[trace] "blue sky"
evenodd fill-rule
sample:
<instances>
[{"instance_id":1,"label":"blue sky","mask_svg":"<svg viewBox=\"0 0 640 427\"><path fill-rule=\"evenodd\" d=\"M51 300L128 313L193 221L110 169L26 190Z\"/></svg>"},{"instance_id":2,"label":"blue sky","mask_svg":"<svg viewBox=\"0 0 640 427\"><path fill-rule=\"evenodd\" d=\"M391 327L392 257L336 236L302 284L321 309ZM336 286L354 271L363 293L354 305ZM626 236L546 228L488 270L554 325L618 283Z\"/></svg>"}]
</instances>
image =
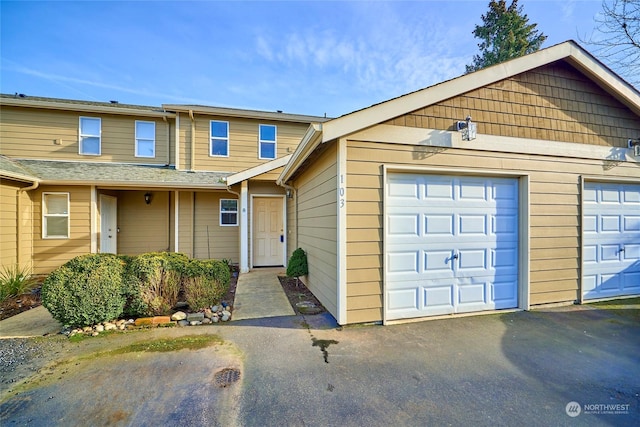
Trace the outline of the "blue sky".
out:
<instances>
[{"instance_id":1,"label":"blue sky","mask_svg":"<svg viewBox=\"0 0 640 427\"><path fill-rule=\"evenodd\" d=\"M488 0L476 1L345 2L339 1L307 2L226 2L208 1L186 2L163 1L59 2L1 1L0 92L5 93L23 93L28 95L152 105L167 103L210 105L318 115L338 116L461 75L477 50L477 42L471 32L487 9ZM519 0L529 18L548 38L543 47L591 35L594 27L594 16L601 11L601 1L551 1Z\"/></svg>"}]
</instances>

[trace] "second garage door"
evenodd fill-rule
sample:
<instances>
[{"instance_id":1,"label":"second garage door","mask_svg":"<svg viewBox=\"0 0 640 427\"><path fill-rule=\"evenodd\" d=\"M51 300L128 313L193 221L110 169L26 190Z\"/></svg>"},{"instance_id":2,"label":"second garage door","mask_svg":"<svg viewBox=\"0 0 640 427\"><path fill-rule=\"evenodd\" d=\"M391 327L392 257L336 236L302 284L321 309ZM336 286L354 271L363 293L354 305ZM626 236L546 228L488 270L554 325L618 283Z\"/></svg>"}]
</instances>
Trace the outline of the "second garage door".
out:
<instances>
[{"instance_id":1,"label":"second garage door","mask_svg":"<svg viewBox=\"0 0 640 427\"><path fill-rule=\"evenodd\" d=\"M387 178L385 199L386 211L385 278L386 282L385 307L387 320L518 307L518 180L506 178L461 177L421 174L391 173Z\"/></svg>"},{"instance_id":2,"label":"second garage door","mask_svg":"<svg viewBox=\"0 0 640 427\"><path fill-rule=\"evenodd\" d=\"M584 187L583 213L584 217L583 242L583 299L593 299L640 294L640 184L601 183L587 182Z\"/></svg>"}]
</instances>

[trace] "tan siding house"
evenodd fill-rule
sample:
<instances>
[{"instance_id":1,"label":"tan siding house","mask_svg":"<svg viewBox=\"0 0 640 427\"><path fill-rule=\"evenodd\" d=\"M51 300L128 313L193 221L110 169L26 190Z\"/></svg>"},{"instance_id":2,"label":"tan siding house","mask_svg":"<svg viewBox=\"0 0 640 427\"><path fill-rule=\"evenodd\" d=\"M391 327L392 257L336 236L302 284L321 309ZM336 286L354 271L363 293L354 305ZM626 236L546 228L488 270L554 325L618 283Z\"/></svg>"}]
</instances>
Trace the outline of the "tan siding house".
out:
<instances>
[{"instance_id":1,"label":"tan siding house","mask_svg":"<svg viewBox=\"0 0 640 427\"><path fill-rule=\"evenodd\" d=\"M180 251L192 257L226 259L239 265L242 271L265 265L285 266L290 249L285 229L288 221L285 189L274 183L310 124L324 118L281 113L194 106L171 106L153 107L20 96L0 95L0 166L2 207L0 229L2 266L27 263L37 274L46 274L77 255L104 252L132 255L154 251ZM254 227L252 208L262 199L273 201L261 214L277 220L266 223L267 228ZM254 252L252 248L269 248Z\"/></svg>"},{"instance_id":2,"label":"tan siding house","mask_svg":"<svg viewBox=\"0 0 640 427\"><path fill-rule=\"evenodd\" d=\"M538 304L582 302L640 294L640 158L629 145L640 144L640 94L571 41L355 112L311 128L285 168L277 182L295 187L300 201L325 196L324 204L337 203L335 256L332 260L309 257L310 270L333 268L337 286L332 296L315 291L341 324L364 322L389 322L504 309L527 309ZM301 236L315 236L318 222L305 222L300 211L297 225L300 246L312 253L315 247ZM318 162L318 151L324 163L335 164L338 182L327 183ZM325 191L327 184L333 187L333 195Z\"/></svg>"}]
</instances>

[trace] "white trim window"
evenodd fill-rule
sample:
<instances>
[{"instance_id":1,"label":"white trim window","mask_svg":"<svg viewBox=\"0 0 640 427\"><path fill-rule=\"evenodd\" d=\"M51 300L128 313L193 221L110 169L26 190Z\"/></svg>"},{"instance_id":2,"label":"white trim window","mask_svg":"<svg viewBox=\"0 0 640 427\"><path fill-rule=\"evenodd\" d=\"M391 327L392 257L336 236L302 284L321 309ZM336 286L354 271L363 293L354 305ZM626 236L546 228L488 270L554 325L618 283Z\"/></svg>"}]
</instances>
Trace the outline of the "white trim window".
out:
<instances>
[{"instance_id":1,"label":"white trim window","mask_svg":"<svg viewBox=\"0 0 640 427\"><path fill-rule=\"evenodd\" d=\"M156 136L156 123L151 121L135 121L135 157L155 158Z\"/></svg>"},{"instance_id":2,"label":"white trim window","mask_svg":"<svg viewBox=\"0 0 640 427\"><path fill-rule=\"evenodd\" d=\"M219 157L229 157L229 122L223 121L218 121L210 120L210 156Z\"/></svg>"},{"instance_id":3,"label":"white trim window","mask_svg":"<svg viewBox=\"0 0 640 427\"><path fill-rule=\"evenodd\" d=\"M98 156L101 155L101 119L93 117L79 117L79 154L84 155L94 155Z\"/></svg>"},{"instance_id":4,"label":"white trim window","mask_svg":"<svg viewBox=\"0 0 640 427\"><path fill-rule=\"evenodd\" d=\"M69 199L69 193L58 193L44 192L42 195L42 239L67 239L70 237Z\"/></svg>"},{"instance_id":5,"label":"white trim window","mask_svg":"<svg viewBox=\"0 0 640 427\"><path fill-rule=\"evenodd\" d=\"M277 147L276 143L277 139L277 126L273 125L269 125L259 124L259 159L267 159L271 160L276 158Z\"/></svg>"},{"instance_id":6,"label":"white trim window","mask_svg":"<svg viewBox=\"0 0 640 427\"><path fill-rule=\"evenodd\" d=\"M220 226L238 226L238 199L220 199Z\"/></svg>"}]
</instances>

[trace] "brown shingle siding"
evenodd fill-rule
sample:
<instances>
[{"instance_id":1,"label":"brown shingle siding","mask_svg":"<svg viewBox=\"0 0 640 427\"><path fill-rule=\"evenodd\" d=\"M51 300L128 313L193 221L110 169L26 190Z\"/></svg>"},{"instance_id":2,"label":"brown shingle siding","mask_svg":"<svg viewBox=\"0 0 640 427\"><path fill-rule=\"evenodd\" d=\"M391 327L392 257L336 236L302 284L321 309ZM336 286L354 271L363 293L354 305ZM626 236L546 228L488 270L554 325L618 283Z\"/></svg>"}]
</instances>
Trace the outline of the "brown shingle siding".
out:
<instances>
[{"instance_id":1,"label":"brown shingle siding","mask_svg":"<svg viewBox=\"0 0 640 427\"><path fill-rule=\"evenodd\" d=\"M464 119L469 114L478 125L478 132L485 134L620 147L626 147L626 139L640 132L640 119L630 110L568 64L559 61L441 102L386 122L393 125L451 130L455 121Z\"/></svg>"}]
</instances>

